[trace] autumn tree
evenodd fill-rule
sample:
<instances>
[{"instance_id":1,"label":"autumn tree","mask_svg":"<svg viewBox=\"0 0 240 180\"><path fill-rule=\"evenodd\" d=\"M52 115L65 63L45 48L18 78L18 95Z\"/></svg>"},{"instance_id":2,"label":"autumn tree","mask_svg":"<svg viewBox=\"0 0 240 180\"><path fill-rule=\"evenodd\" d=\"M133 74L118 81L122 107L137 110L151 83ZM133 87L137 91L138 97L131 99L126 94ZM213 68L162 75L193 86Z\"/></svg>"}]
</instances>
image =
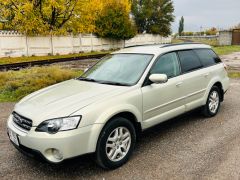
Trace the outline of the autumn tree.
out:
<instances>
[{"instance_id":1,"label":"autumn tree","mask_svg":"<svg viewBox=\"0 0 240 180\"><path fill-rule=\"evenodd\" d=\"M1 10L0 13L0 17L6 20L5 28L9 29L13 29L28 34L50 34L48 33L59 34L57 33L63 34L69 32L75 32L79 30L79 24L78 22L81 15L81 10L85 4L86 5L87 0L5 0L0 2L0 6Z\"/></svg>"},{"instance_id":2,"label":"autumn tree","mask_svg":"<svg viewBox=\"0 0 240 180\"><path fill-rule=\"evenodd\" d=\"M132 12L134 16L134 19L136 23L138 30L138 32L143 33L143 32L155 34L159 34L163 36L167 36L171 34L171 24L174 20L174 14L173 16L174 9L172 0L132 0Z\"/></svg>"},{"instance_id":3,"label":"autumn tree","mask_svg":"<svg viewBox=\"0 0 240 180\"><path fill-rule=\"evenodd\" d=\"M103 0L87 0L78 7L77 11L78 11L80 15L78 19L78 20L71 24L76 27L77 27L76 29L78 33L95 33L96 31L96 21L102 12L104 7L105 1Z\"/></svg>"},{"instance_id":4,"label":"autumn tree","mask_svg":"<svg viewBox=\"0 0 240 180\"><path fill-rule=\"evenodd\" d=\"M0 23L0 28L15 30L30 35L35 35L39 34L43 35L54 34L79 33L96 33L102 37L110 37L118 39L123 38L127 39L134 36L135 32L134 28L129 18L131 8L131 4L129 0L107 0L109 1L101 0L4 0L0 0L0 16L4 23Z\"/></svg>"},{"instance_id":5,"label":"autumn tree","mask_svg":"<svg viewBox=\"0 0 240 180\"><path fill-rule=\"evenodd\" d=\"M96 34L101 37L104 37L118 39L129 39L135 36L136 32L135 26L129 17L130 11L130 4L128 0L124 0L120 1L116 0L108 0L104 5L102 12L99 16L96 21Z\"/></svg>"}]
</instances>

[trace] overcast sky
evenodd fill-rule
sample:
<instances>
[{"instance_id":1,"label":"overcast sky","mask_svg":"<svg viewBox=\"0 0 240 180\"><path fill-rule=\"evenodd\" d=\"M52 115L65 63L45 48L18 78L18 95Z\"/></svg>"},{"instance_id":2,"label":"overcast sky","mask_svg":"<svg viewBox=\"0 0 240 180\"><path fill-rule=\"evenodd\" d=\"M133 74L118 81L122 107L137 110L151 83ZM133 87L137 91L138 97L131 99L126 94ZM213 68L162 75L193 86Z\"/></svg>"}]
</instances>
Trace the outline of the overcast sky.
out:
<instances>
[{"instance_id":1,"label":"overcast sky","mask_svg":"<svg viewBox=\"0 0 240 180\"><path fill-rule=\"evenodd\" d=\"M218 28L225 29L233 26L239 23L240 23L240 0L173 0L175 8L175 21L172 26L173 30L173 32L177 32L178 30L179 19L180 19L183 15L185 19L185 31L200 31L200 29L201 25L204 29L212 27L216 27Z\"/></svg>"}]
</instances>

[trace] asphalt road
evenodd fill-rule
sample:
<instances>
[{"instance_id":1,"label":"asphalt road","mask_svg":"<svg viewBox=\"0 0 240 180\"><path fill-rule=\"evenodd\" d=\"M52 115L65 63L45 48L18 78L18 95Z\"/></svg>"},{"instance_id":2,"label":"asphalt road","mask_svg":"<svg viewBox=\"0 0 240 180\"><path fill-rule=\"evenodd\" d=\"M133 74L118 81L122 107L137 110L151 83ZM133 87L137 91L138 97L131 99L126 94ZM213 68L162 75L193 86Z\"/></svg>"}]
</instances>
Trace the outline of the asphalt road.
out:
<instances>
[{"instance_id":1,"label":"asphalt road","mask_svg":"<svg viewBox=\"0 0 240 180\"><path fill-rule=\"evenodd\" d=\"M28 158L18 152L10 143L6 134L6 120L13 107L13 103L4 103L0 104L0 179L95 179L240 179L240 84L240 80L231 80L231 86L222 105L219 113L216 117L208 119L202 117L198 110L176 118L170 121L161 124L143 133L135 149L133 156L127 164L120 168L113 171L107 171L100 168L91 160L91 156L87 156L75 159L58 166L51 165Z\"/></svg>"}]
</instances>

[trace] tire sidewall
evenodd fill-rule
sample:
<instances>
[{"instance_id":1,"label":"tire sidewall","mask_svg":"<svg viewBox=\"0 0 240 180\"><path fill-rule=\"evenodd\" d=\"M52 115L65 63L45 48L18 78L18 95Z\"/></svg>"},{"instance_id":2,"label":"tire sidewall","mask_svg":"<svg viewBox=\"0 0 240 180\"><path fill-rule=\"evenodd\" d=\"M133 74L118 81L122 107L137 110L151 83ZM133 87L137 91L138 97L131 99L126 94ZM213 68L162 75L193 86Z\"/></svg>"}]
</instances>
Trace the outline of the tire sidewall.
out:
<instances>
[{"instance_id":1,"label":"tire sidewall","mask_svg":"<svg viewBox=\"0 0 240 180\"><path fill-rule=\"evenodd\" d=\"M99 137L99 138L96 151L97 158L97 162L103 167L107 169L114 169L121 166L127 162L129 158L133 151L136 141L136 133L135 129L133 125L130 121L126 119L121 117L116 117L118 118L115 118L105 125ZM107 157L106 150L106 146L107 140L112 131L118 127L124 127L128 129L131 135L131 145L128 152L124 158L116 162L112 161Z\"/></svg>"}]
</instances>

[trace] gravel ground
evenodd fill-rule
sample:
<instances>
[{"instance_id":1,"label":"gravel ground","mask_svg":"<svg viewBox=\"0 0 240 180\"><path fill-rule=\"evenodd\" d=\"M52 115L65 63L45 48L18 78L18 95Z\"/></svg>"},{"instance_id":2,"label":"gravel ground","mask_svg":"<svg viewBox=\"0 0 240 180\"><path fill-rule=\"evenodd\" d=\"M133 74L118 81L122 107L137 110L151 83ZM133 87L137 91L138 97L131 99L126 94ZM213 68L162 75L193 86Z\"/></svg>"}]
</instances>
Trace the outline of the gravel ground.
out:
<instances>
[{"instance_id":1,"label":"gravel ground","mask_svg":"<svg viewBox=\"0 0 240 180\"><path fill-rule=\"evenodd\" d=\"M228 55L222 55L221 58L229 68L229 70L234 71L240 71L240 52L234 52L236 53L232 53Z\"/></svg>"},{"instance_id":2,"label":"gravel ground","mask_svg":"<svg viewBox=\"0 0 240 180\"><path fill-rule=\"evenodd\" d=\"M58 63L50 64L53 65L61 66L68 69L84 70L88 68L89 68L95 64L96 64L99 59L85 59L83 60L76 61L71 61Z\"/></svg>"},{"instance_id":3,"label":"gravel ground","mask_svg":"<svg viewBox=\"0 0 240 180\"><path fill-rule=\"evenodd\" d=\"M72 179L239 179L240 177L240 96L240 80L231 80L231 86L222 105L219 113L216 117L208 119L202 117L199 111L194 111L161 124L143 133L129 162L121 168L111 171L101 170L91 159L92 156L86 156L68 161L58 166L52 165L26 157L17 151L10 143L6 134L6 119L11 112L14 105L13 103L0 103L0 179Z\"/></svg>"}]
</instances>

